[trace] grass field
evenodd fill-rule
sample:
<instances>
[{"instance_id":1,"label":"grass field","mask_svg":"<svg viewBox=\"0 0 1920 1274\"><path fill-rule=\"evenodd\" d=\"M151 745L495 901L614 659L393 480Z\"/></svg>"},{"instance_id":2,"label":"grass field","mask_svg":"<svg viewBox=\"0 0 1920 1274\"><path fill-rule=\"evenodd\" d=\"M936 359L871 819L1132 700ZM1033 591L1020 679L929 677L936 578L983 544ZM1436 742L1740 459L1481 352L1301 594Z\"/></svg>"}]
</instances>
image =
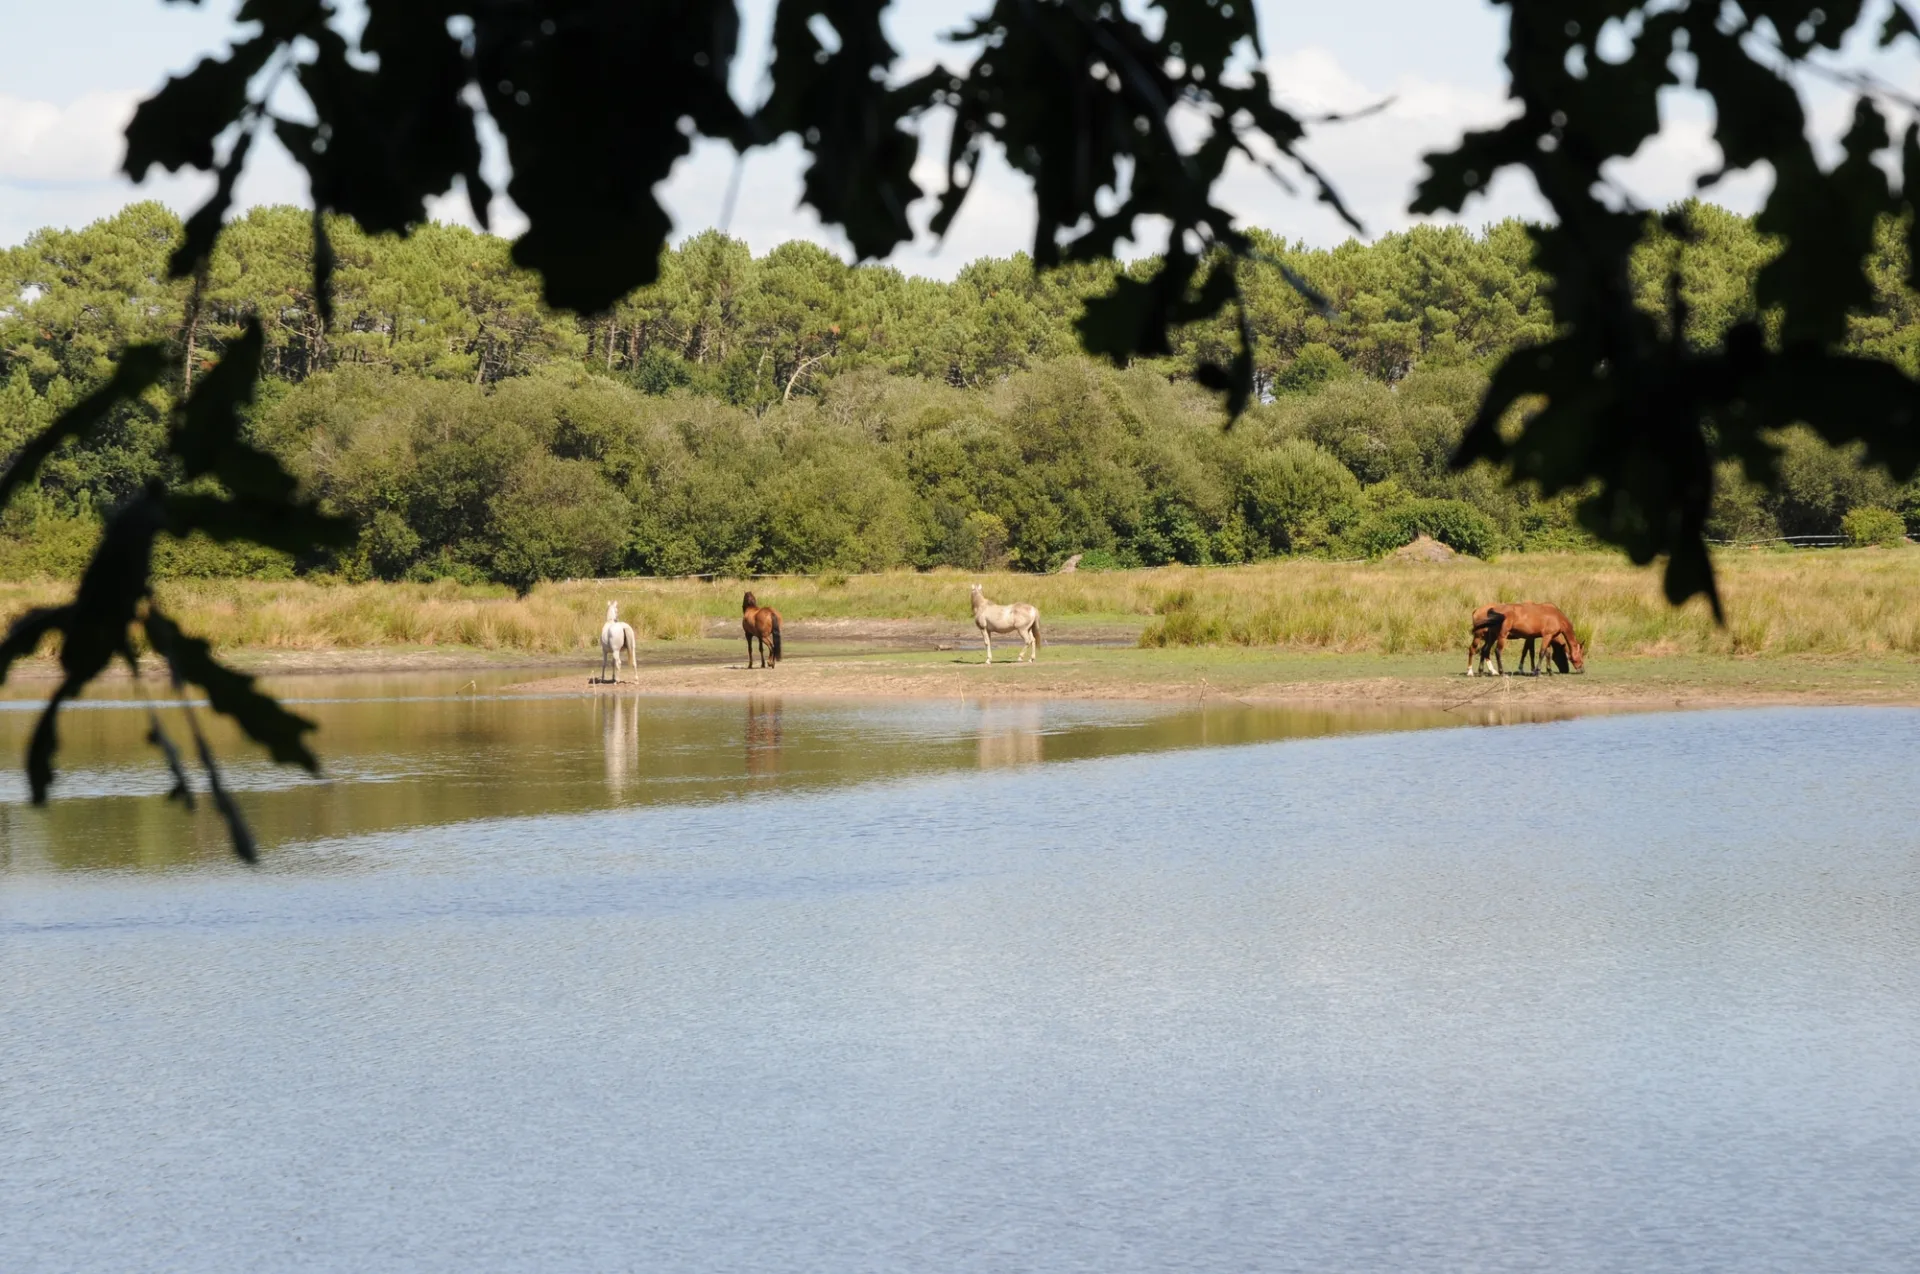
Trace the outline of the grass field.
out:
<instances>
[{"instance_id":1,"label":"grass field","mask_svg":"<svg viewBox=\"0 0 1920 1274\"><path fill-rule=\"evenodd\" d=\"M1717 627L1702 602L1671 608L1661 596L1658 574L1613 555L1512 555L1492 564L1464 558L1445 563L1280 561L1242 568L1184 568L1047 576L900 572L870 576L719 581L583 582L543 585L522 599L503 589L437 584L217 581L181 581L160 586L161 602L187 627L226 649L309 651L428 647L552 654L594 650L607 601L615 599L643 639L661 641L700 637L711 621L735 618L745 586L791 622L830 619L897 619L966 622L968 584L978 577L994 601L1032 601L1051 622L1110 623L1149 646L1224 646L1362 655L1464 653L1466 614L1477 604L1498 600L1551 600L1569 613L1593 655L1902 656L1920 653L1920 548L1726 553L1718 560L1728 623ZM70 586L44 582L0 584L0 620L70 597Z\"/></svg>"}]
</instances>

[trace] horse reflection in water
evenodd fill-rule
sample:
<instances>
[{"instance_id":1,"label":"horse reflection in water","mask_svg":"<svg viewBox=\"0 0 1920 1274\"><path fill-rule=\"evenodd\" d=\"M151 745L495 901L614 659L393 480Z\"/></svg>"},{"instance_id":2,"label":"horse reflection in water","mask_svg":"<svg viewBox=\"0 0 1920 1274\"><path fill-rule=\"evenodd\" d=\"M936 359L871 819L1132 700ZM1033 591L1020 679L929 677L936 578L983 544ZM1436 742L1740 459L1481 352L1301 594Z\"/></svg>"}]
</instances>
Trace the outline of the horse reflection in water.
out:
<instances>
[{"instance_id":1,"label":"horse reflection in water","mask_svg":"<svg viewBox=\"0 0 1920 1274\"><path fill-rule=\"evenodd\" d=\"M640 706L632 696L621 694L597 696L603 732L603 750L607 788L615 797L621 794L628 784L636 779L640 760Z\"/></svg>"},{"instance_id":2,"label":"horse reflection in water","mask_svg":"<svg viewBox=\"0 0 1920 1274\"><path fill-rule=\"evenodd\" d=\"M977 736L978 764L982 769L1037 763L1043 759L1043 735L1044 713L1043 704L1033 703L984 707Z\"/></svg>"},{"instance_id":3,"label":"horse reflection in water","mask_svg":"<svg viewBox=\"0 0 1920 1274\"><path fill-rule=\"evenodd\" d=\"M751 776L770 776L780 773L782 740L781 700L776 696L750 695L747 701L744 742L747 773Z\"/></svg>"}]
</instances>

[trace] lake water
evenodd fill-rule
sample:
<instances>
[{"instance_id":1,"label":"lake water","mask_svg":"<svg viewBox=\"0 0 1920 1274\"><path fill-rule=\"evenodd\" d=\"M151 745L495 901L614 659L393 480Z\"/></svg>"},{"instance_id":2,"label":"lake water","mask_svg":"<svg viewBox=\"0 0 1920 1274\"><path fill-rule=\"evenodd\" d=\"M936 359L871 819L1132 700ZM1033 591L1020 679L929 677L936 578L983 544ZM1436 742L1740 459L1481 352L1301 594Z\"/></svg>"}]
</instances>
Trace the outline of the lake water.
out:
<instances>
[{"instance_id":1,"label":"lake water","mask_svg":"<svg viewBox=\"0 0 1920 1274\"><path fill-rule=\"evenodd\" d=\"M1323 1271L1327 1270L1912 1271L1920 1262L1920 788L1912 779L1920 712L1858 709L1652 715L1441 729L1485 708L1379 717L1156 705L519 700L417 679L286 686L322 724L330 781L300 780L225 748L268 853L257 871L231 864L214 823L164 804L138 710L105 702L72 713L54 806L31 811L15 774L0 795L0 1270ZM0 703L0 756L18 757L32 714Z\"/></svg>"}]
</instances>

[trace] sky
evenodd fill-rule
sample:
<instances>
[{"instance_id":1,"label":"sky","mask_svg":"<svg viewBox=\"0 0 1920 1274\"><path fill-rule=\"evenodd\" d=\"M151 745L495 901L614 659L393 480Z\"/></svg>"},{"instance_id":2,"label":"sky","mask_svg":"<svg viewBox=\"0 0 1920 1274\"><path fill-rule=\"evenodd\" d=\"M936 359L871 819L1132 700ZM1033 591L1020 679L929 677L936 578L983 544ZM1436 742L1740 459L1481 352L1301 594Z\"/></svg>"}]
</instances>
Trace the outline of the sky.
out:
<instances>
[{"instance_id":1,"label":"sky","mask_svg":"<svg viewBox=\"0 0 1920 1274\"><path fill-rule=\"evenodd\" d=\"M118 174L124 125L138 100L207 53L224 49L232 33L236 0L205 0L200 5L144 0L0 0L0 246L17 244L41 226L82 226L140 198L157 198L185 214L212 188L204 174L155 174L140 187ZM1413 224L1405 210L1427 153L1508 116L1502 76L1503 12L1480 0L1344 0L1311 4L1256 0L1270 73L1284 103L1310 114L1348 110L1390 99L1389 107L1365 120L1315 127L1302 150L1331 177L1372 238ZM790 238L811 238L850 256L843 238L798 205L804 154L793 141L751 153L742 165L740 195L728 217L724 197L737 160L725 144L703 143L678 166L660 193L674 219L676 240L718 225L762 253ZM946 279L972 259L1030 249L1033 223L1027 183L1003 163L988 163L956 224L941 242L924 235L897 250L890 262L908 272ZM1663 133L1614 174L1643 204L1656 206L1690 194L1695 176L1717 166L1707 110L1678 92L1666 104ZM1322 247L1352 234L1327 208L1244 165L1225 176L1218 194L1241 222ZM905 75L956 55L939 37L985 5L983 0L897 0L888 20ZM308 203L304 176L275 143L256 148L238 204ZM1542 216L1545 208L1524 174L1505 173L1456 219L1475 227L1510 216ZM751 104L762 91L772 0L743 0L745 29L734 81L737 97ZM1715 200L1744 212L1756 209L1768 185L1765 173L1739 176L1715 190ZM941 188L945 133L930 123L916 176L925 190ZM1839 94L1814 99L1815 130L1836 131L1849 107ZM463 196L456 194L433 205L437 219L474 223ZM524 223L502 197L493 208L496 229L511 234ZM1908 87L1920 86L1909 56L1892 73ZM1147 226L1131 254L1159 247ZM496 147L489 177L505 172Z\"/></svg>"}]
</instances>

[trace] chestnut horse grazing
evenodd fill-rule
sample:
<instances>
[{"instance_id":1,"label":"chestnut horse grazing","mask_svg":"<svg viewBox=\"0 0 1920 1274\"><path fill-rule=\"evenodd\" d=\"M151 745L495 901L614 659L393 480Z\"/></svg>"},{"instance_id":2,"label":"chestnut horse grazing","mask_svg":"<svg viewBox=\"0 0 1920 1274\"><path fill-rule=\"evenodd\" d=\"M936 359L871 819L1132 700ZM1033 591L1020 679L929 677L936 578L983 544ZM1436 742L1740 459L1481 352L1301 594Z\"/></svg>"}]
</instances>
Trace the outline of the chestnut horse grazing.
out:
<instances>
[{"instance_id":1,"label":"chestnut horse grazing","mask_svg":"<svg viewBox=\"0 0 1920 1274\"><path fill-rule=\"evenodd\" d=\"M1016 657L1016 663L1021 662L1031 652L1033 661L1037 662L1037 653L1040 642L1039 613L1033 605L1022 603L996 605L986 600L981 585L975 583L971 588L971 606L975 624L981 630L986 647L986 663L991 664L991 636L996 633L1004 635L1017 634L1023 639L1022 654Z\"/></svg>"},{"instance_id":2,"label":"chestnut horse grazing","mask_svg":"<svg viewBox=\"0 0 1920 1274\"><path fill-rule=\"evenodd\" d=\"M1584 671L1584 652L1566 615L1553 605L1542 603L1499 603L1478 608L1473 613L1468 656L1468 675L1474 675L1476 654L1482 671L1490 647L1497 670L1504 676L1503 654L1506 641L1515 636L1524 640L1519 667L1524 672L1528 655L1532 655L1534 675L1540 674L1542 653L1546 654L1561 671Z\"/></svg>"},{"instance_id":3,"label":"chestnut horse grazing","mask_svg":"<svg viewBox=\"0 0 1920 1274\"><path fill-rule=\"evenodd\" d=\"M750 590L743 597L743 631L747 641L748 669L753 667L754 645L757 638L760 644L761 668L771 668L782 658L781 620L774 608L760 606Z\"/></svg>"}]
</instances>

